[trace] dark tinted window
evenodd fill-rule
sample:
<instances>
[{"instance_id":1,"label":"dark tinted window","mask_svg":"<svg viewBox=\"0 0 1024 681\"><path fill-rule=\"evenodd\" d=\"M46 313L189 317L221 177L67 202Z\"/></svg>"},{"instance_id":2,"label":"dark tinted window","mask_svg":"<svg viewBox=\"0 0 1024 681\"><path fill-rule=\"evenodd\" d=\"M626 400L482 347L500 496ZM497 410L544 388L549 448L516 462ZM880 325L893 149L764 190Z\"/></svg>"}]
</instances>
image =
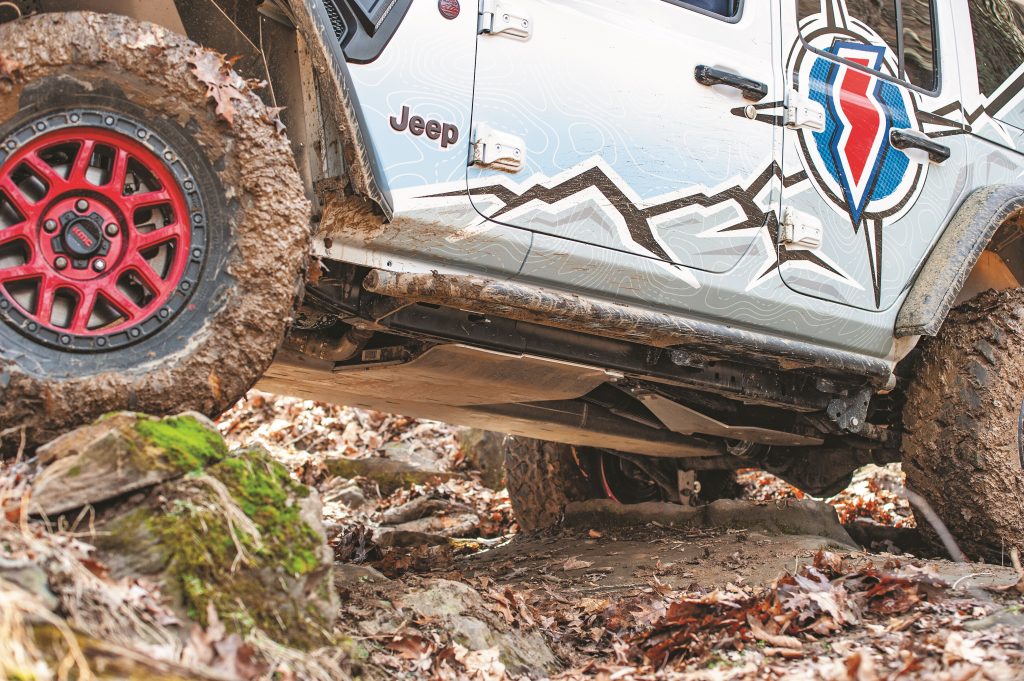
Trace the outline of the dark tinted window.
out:
<instances>
[{"instance_id":1,"label":"dark tinted window","mask_svg":"<svg viewBox=\"0 0 1024 681\"><path fill-rule=\"evenodd\" d=\"M867 25L876 32L892 52L898 55L900 76L915 85L928 90L934 89L937 83L937 71L934 46L933 13L934 0L847 0L846 6L850 16ZM801 20L812 15L822 12L822 0L798 0L798 13ZM977 0L969 0L972 4Z\"/></svg>"},{"instance_id":2,"label":"dark tinted window","mask_svg":"<svg viewBox=\"0 0 1024 681\"><path fill-rule=\"evenodd\" d=\"M987 96L992 95L1024 61L1024 9L1019 3L1012 0L968 0L972 24L980 90Z\"/></svg>"},{"instance_id":3,"label":"dark tinted window","mask_svg":"<svg viewBox=\"0 0 1024 681\"><path fill-rule=\"evenodd\" d=\"M722 17L731 18L737 15L740 0L670 0L680 5L693 8L722 16Z\"/></svg>"},{"instance_id":4,"label":"dark tinted window","mask_svg":"<svg viewBox=\"0 0 1024 681\"><path fill-rule=\"evenodd\" d=\"M934 90L937 84L936 56L934 46L934 35L932 5L931 0L901 0L903 45L902 66L906 78L911 83L927 90Z\"/></svg>"},{"instance_id":5,"label":"dark tinted window","mask_svg":"<svg viewBox=\"0 0 1024 681\"><path fill-rule=\"evenodd\" d=\"M898 51L897 31L897 12L895 0L847 0L846 4L850 16L869 26L879 34L894 53ZM822 12L822 0L798 0L798 13L801 20L805 18Z\"/></svg>"},{"instance_id":6,"label":"dark tinted window","mask_svg":"<svg viewBox=\"0 0 1024 681\"><path fill-rule=\"evenodd\" d=\"M882 38L885 43L894 53L898 53L898 26L896 0L847 0L847 6L850 16L857 19L871 28Z\"/></svg>"}]
</instances>

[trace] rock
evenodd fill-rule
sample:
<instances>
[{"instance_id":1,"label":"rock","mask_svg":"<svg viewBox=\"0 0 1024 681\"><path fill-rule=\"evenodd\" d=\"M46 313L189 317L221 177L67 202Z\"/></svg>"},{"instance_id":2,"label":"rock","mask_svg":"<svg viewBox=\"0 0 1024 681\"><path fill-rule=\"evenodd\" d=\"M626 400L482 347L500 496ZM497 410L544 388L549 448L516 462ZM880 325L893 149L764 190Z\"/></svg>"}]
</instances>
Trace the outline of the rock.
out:
<instances>
[{"instance_id":1,"label":"rock","mask_svg":"<svg viewBox=\"0 0 1024 681\"><path fill-rule=\"evenodd\" d=\"M565 524L574 527L595 527L609 525L625 525L655 522L669 526L739 528L787 534L817 535L852 548L857 546L840 523L833 507L821 501L809 499L764 503L727 499L718 500L704 506L694 507L658 502L624 505L608 499L569 503L565 511Z\"/></svg>"},{"instance_id":2,"label":"rock","mask_svg":"<svg viewBox=\"0 0 1024 681\"><path fill-rule=\"evenodd\" d=\"M444 537L463 537L477 533L480 520L476 514L472 513L459 513L461 514L432 516L411 521L394 526L396 531L404 531L437 535Z\"/></svg>"},{"instance_id":3,"label":"rock","mask_svg":"<svg viewBox=\"0 0 1024 681\"><path fill-rule=\"evenodd\" d=\"M0 558L0 580L9 583L34 596L47 610L56 611L59 606L59 601L50 588L48 573L38 564L30 560L20 561L11 561Z\"/></svg>"},{"instance_id":4,"label":"rock","mask_svg":"<svg viewBox=\"0 0 1024 681\"><path fill-rule=\"evenodd\" d=\"M325 458L322 463L330 475L344 478L365 477L374 481L379 487L381 494L387 495L404 486L442 482L450 479L464 477L454 473L420 469L407 463L383 458L374 458L352 459L339 457Z\"/></svg>"},{"instance_id":5,"label":"rock","mask_svg":"<svg viewBox=\"0 0 1024 681\"><path fill-rule=\"evenodd\" d=\"M424 590L405 593L398 598L398 606L422 617L440 620L458 643L473 651L498 648L500 660L512 675L527 675L534 678L548 676L558 670L558 662L542 635L537 630L528 633L510 626L495 616L487 607L480 594L466 584L445 580L438 580Z\"/></svg>"},{"instance_id":6,"label":"rock","mask_svg":"<svg viewBox=\"0 0 1024 681\"><path fill-rule=\"evenodd\" d=\"M421 532L396 529L392 530L380 530L375 541L381 546L387 548L408 548L425 545L430 546L440 546L449 544L448 538L442 536Z\"/></svg>"},{"instance_id":7,"label":"rock","mask_svg":"<svg viewBox=\"0 0 1024 681\"><path fill-rule=\"evenodd\" d=\"M729 499L718 500L704 507L707 526L753 529L795 535L818 535L851 548L858 547L840 523L835 508L823 501L806 498L799 500L787 500L765 504Z\"/></svg>"},{"instance_id":8,"label":"rock","mask_svg":"<svg viewBox=\"0 0 1024 681\"><path fill-rule=\"evenodd\" d=\"M668 503L654 502L626 505L607 499L597 499L580 502L571 502L566 506L564 520L565 525L572 527L593 527L616 526L656 522L666 525L691 525L700 523L701 514L698 508Z\"/></svg>"},{"instance_id":9,"label":"rock","mask_svg":"<svg viewBox=\"0 0 1024 681\"><path fill-rule=\"evenodd\" d=\"M244 635L256 626L277 640L303 649L324 644L324 632L330 631L336 612L336 595L331 581L333 553L328 547L321 522L321 504L315 492L291 479L287 470L259 448L237 452L185 478L164 483L152 491L140 506L122 508L101 520L96 545L114 576L141 575L161 582L164 592L182 614L204 623L209 603L214 606L228 629Z\"/></svg>"},{"instance_id":10,"label":"rock","mask_svg":"<svg viewBox=\"0 0 1024 681\"><path fill-rule=\"evenodd\" d=\"M325 504L336 503L340 503L353 510L357 510L366 506L370 503L362 489L355 482L339 478L337 486L333 485L329 485L323 492L323 501Z\"/></svg>"},{"instance_id":11,"label":"rock","mask_svg":"<svg viewBox=\"0 0 1024 681\"><path fill-rule=\"evenodd\" d=\"M365 494L358 486L355 485L342 489L336 496L337 501L341 502L351 509L356 510L365 507L370 503Z\"/></svg>"},{"instance_id":12,"label":"rock","mask_svg":"<svg viewBox=\"0 0 1024 681\"><path fill-rule=\"evenodd\" d=\"M399 506L387 509L382 515L381 523L387 525L396 525L423 518L450 509L456 509L462 511L469 511L468 507L441 499L437 499L429 497L420 497Z\"/></svg>"},{"instance_id":13,"label":"rock","mask_svg":"<svg viewBox=\"0 0 1024 681\"><path fill-rule=\"evenodd\" d=\"M967 621L963 626L967 631L983 631L998 626L1003 626L1018 629L1024 627L1024 614L1012 609L1004 609L986 617L979 619Z\"/></svg>"},{"instance_id":14,"label":"rock","mask_svg":"<svg viewBox=\"0 0 1024 681\"><path fill-rule=\"evenodd\" d=\"M440 460L440 456L438 452L426 447L422 443L415 440L390 442L383 446L383 456L390 460L408 465L413 468L420 470L436 470Z\"/></svg>"},{"instance_id":15,"label":"rock","mask_svg":"<svg viewBox=\"0 0 1024 681\"><path fill-rule=\"evenodd\" d=\"M333 568L334 572L334 581L337 586L344 586L361 584L366 583L378 583L391 581L387 577L371 566L348 563L336 563Z\"/></svg>"},{"instance_id":16,"label":"rock","mask_svg":"<svg viewBox=\"0 0 1024 681\"><path fill-rule=\"evenodd\" d=\"M106 501L173 479L223 459L227 453L227 448L213 424L204 416L192 413L161 419L128 412L121 412L103 417L92 424L73 430L36 450L45 469L33 480L30 513L50 516Z\"/></svg>"},{"instance_id":17,"label":"rock","mask_svg":"<svg viewBox=\"0 0 1024 681\"><path fill-rule=\"evenodd\" d=\"M481 472L481 482L488 487L495 490L500 490L504 488L504 456L503 443L506 435L479 429L467 428L458 430L457 438L461 450L470 466Z\"/></svg>"}]
</instances>

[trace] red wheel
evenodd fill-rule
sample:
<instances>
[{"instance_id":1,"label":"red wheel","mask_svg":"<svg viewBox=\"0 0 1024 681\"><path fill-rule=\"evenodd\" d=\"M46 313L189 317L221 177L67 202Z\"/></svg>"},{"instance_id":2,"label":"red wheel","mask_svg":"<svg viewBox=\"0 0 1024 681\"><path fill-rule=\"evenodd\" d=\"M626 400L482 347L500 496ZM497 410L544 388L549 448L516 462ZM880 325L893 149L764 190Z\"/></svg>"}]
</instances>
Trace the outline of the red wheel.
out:
<instances>
[{"instance_id":1,"label":"red wheel","mask_svg":"<svg viewBox=\"0 0 1024 681\"><path fill-rule=\"evenodd\" d=\"M287 138L280 134L256 92L239 92L231 125L219 117L192 65L201 47L164 29L122 17L84 13L51 13L0 25L0 63L22 63L16 85L0 89L0 450L12 451L23 438L31 446L109 411L124 409L159 414L193 410L215 415L239 398L267 368L293 313L309 250L309 209Z\"/></svg>"},{"instance_id":2,"label":"red wheel","mask_svg":"<svg viewBox=\"0 0 1024 681\"><path fill-rule=\"evenodd\" d=\"M78 350L99 349L138 341L160 329L181 308L200 273L204 248L204 215L196 194L193 198L196 210L190 210L186 192L195 192L195 185L170 147L145 127L119 116L96 111L78 110L33 120L6 139L8 155L0 169L0 304L21 332L42 343Z\"/></svg>"}]
</instances>

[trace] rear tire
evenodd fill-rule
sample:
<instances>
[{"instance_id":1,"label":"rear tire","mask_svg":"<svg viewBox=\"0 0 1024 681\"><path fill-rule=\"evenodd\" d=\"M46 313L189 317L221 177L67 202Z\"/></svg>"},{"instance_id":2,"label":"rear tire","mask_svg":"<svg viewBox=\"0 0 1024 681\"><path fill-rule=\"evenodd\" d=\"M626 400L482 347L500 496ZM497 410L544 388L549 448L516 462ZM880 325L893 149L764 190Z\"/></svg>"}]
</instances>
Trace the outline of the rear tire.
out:
<instances>
[{"instance_id":1,"label":"rear tire","mask_svg":"<svg viewBox=\"0 0 1024 681\"><path fill-rule=\"evenodd\" d=\"M292 315L308 255L310 212L286 137L277 132L264 104L245 87L230 93L234 114L230 124L215 113L214 105L190 61L204 53L194 42L155 25L110 15L73 13L40 15L0 25L0 181L20 177L27 162L42 181L35 200L9 183L0 191L25 214L0 219L0 430L23 430L30 445L112 410L127 409L160 414L192 409L215 416L239 398L265 371ZM155 197L161 189L172 197L157 207L137 208L143 188ZM99 230L80 238L91 216ZM50 310L52 296L63 300L61 314ZM166 252L154 256L153 240ZM174 228L172 237L153 234ZM98 149L112 159L103 164ZM89 251L99 238L102 250Z\"/></svg>"},{"instance_id":2,"label":"rear tire","mask_svg":"<svg viewBox=\"0 0 1024 681\"><path fill-rule=\"evenodd\" d=\"M1024 289L986 293L952 311L937 338L926 342L904 407L903 464L908 486L926 499L969 557L1005 557L1013 547L1024 548L1024 482L1019 435L1024 382Z\"/></svg>"},{"instance_id":3,"label":"rear tire","mask_svg":"<svg viewBox=\"0 0 1024 681\"><path fill-rule=\"evenodd\" d=\"M528 532L550 528L561 522L566 505L573 501L582 501L592 497L591 487L580 468L572 446L563 444L507 435L503 444L504 451L506 484L513 510L521 529Z\"/></svg>"}]
</instances>

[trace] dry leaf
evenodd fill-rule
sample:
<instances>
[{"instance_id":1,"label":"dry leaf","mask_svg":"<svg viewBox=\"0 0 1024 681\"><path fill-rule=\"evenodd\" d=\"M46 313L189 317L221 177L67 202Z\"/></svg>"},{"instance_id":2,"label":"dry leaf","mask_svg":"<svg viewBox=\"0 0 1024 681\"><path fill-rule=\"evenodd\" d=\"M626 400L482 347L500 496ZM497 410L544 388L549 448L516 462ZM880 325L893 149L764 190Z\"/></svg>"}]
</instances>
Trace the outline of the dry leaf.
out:
<instances>
[{"instance_id":1,"label":"dry leaf","mask_svg":"<svg viewBox=\"0 0 1024 681\"><path fill-rule=\"evenodd\" d=\"M280 118L280 113L287 107L267 107L262 119L274 126L277 133L283 135L286 131L286 127Z\"/></svg>"},{"instance_id":2,"label":"dry leaf","mask_svg":"<svg viewBox=\"0 0 1024 681\"><path fill-rule=\"evenodd\" d=\"M409 636L396 639L390 642L385 647L399 654L402 658L414 660L418 660L430 652L431 646L422 636Z\"/></svg>"},{"instance_id":3,"label":"dry leaf","mask_svg":"<svg viewBox=\"0 0 1024 681\"><path fill-rule=\"evenodd\" d=\"M492 648L474 651L469 651L460 645L455 645L455 657L465 668L469 678L481 681L500 681L506 678L506 672L504 664L500 662L500 652L498 648Z\"/></svg>"},{"instance_id":4,"label":"dry leaf","mask_svg":"<svg viewBox=\"0 0 1024 681\"><path fill-rule=\"evenodd\" d=\"M248 90L250 84L232 69L238 58L228 59L223 54L198 48L188 60L198 79L207 86L207 95L216 102L216 114L232 126L235 113L234 101L242 101L244 92Z\"/></svg>"},{"instance_id":5,"label":"dry leaf","mask_svg":"<svg viewBox=\"0 0 1024 681\"><path fill-rule=\"evenodd\" d=\"M563 565L563 571L570 571L588 568L594 564L592 562L580 560L574 557L570 557Z\"/></svg>"},{"instance_id":6,"label":"dry leaf","mask_svg":"<svg viewBox=\"0 0 1024 681\"><path fill-rule=\"evenodd\" d=\"M748 614L747 620L751 633L754 637L767 643L774 647L798 650L802 648L802 642L798 639L792 636L770 633L765 628L757 619Z\"/></svg>"},{"instance_id":7,"label":"dry leaf","mask_svg":"<svg viewBox=\"0 0 1024 681\"><path fill-rule=\"evenodd\" d=\"M868 650L853 652L844 662L848 679L851 681L877 681L878 677L874 669L874 665L872 657Z\"/></svg>"}]
</instances>

